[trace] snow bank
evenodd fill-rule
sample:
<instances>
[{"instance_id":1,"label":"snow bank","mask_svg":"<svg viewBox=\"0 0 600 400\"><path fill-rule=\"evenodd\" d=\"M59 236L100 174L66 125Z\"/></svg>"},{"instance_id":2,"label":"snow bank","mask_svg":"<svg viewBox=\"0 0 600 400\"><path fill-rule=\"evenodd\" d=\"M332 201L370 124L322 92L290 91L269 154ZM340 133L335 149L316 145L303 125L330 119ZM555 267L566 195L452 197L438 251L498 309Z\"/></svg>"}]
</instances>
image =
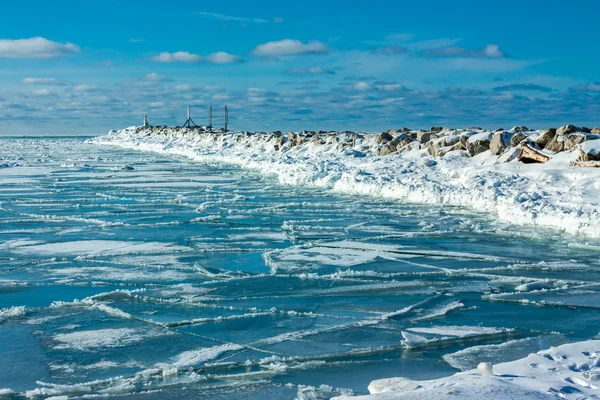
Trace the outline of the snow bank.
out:
<instances>
[{"instance_id":1,"label":"snow bank","mask_svg":"<svg viewBox=\"0 0 600 400\"><path fill-rule=\"evenodd\" d=\"M430 400L450 398L469 399L548 399L560 398L571 399L587 399L598 398L600 382L600 341L593 340L554 347L528 356L516 361L498 364L493 367L494 376L486 377L476 370L458 373L449 377L426 381L415 381L404 378L392 378L373 381L369 386L370 395L356 397L344 396L333 398L339 400L388 400L425 399Z\"/></svg>"},{"instance_id":2,"label":"snow bank","mask_svg":"<svg viewBox=\"0 0 600 400\"><path fill-rule=\"evenodd\" d=\"M569 164L579 156L578 145L567 151L557 153L546 164L524 164L515 160L520 145L508 149L498 157L487 150L470 158L466 151L459 150L445 153L436 147L434 138L429 143L407 142L401 150L396 151L390 144L403 146L401 134L384 145L380 135L335 133L309 136L240 132L218 133L199 132L176 128L165 128L150 130L132 127L90 140L94 144L113 145L130 149L185 156L201 162L229 163L278 177L281 184L296 185L308 185L325 188L336 192L395 198L417 203L434 203L468 207L479 212L485 212L505 222L546 227L594 238L600 238L600 170L593 168L577 168ZM490 133L479 131L462 132L460 140L471 141L490 137ZM452 148L461 144L456 131L440 132L441 138L454 137ZM531 131L525 137L543 137L543 132ZM446 154L435 158L431 154Z\"/></svg>"}]
</instances>

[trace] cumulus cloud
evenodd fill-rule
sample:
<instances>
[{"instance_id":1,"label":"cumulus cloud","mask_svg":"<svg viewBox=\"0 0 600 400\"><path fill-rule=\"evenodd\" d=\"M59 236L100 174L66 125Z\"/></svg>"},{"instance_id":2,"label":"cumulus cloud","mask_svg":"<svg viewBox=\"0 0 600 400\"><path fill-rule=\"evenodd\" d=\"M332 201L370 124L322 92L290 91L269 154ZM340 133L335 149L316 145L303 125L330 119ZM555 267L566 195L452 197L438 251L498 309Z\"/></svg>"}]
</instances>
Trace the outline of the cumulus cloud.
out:
<instances>
[{"instance_id":1,"label":"cumulus cloud","mask_svg":"<svg viewBox=\"0 0 600 400\"><path fill-rule=\"evenodd\" d=\"M167 52L163 52L151 58L153 61L163 63L173 63L177 62L190 63L199 63L204 59L200 55L182 51L178 51L173 53Z\"/></svg>"},{"instance_id":2,"label":"cumulus cloud","mask_svg":"<svg viewBox=\"0 0 600 400\"><path fill-rule=\"evenodd\" d=\"M63 44L52 41L42 37L33 37L35 38L13 40L9 39L0 39L0 58L29 59L52 59L61 57L75 53L80 53L81 49L77 45L70 43Z\"/></svg>"},{"instance_id":3,"label":"cumulus cloud","mask_svg":"<svg viewBox=\"0 0 600 400\"><path fill-rule=\"evenodd\" d=\"M499 50L499 46L494 44L488 44L485 48L477 50L463 48L456 46L446 47L427 49L423 51L423 55L429 57L445 57L468 58L501 58L505 57L505 54Z\"/></svg>"},{"instance_id":4,"label":"cumulus cloud","mask_svg":"<svg viewBox=\"0 0 600 400\"><path fill-rule=\"evenodd\" d=\"M163 82L172 81L172 79L166 76L163 76L156 73L149 73L142 78L143 81L152 82Z\"/></svg>"},{"instance_id":5,"label":"cumulus cloud","mask_svg":"<svg viewBox=\"0 0 600 400\"><path fill-rule=\"evenodd\" d=\"M239 17L222 14L209 12L198 12L197 14L201 16L219 20L222 21L229 21L247 23L267 23L270 22L264 19L256 18Z\"/></svg>"},{"instance_id":6,"label":"cumulus cloud","mask_svg":"<svg viewBox=\"0 0 600 400\"><path fill-rule=\"evenodd\" d=\"M319 41L312 41L305 44L298 40L284 39L285 40L267 42L256 47L251 53L257 56L281 56L305 54L311 54L326 53L330 50L326 45Z\"/></svg>"},{"instance_id":7,"label":"cumulus cloud","mask_svg":"<svg viewBox=\"0 0 600 400\"><path fill-rule=\"evenodd\" d=\"M64 85L67 83L64 81L58 80L54 78L39 78L27 77L23 79L22 78L21 83L25 84L36 85L54 85L59 86Z\"/></svg>"},{"instance_id":8,"label":"cumulus cloud","mask_svg":"<svg viewBox=\"0 0 600 400\"><path fill-rule=\"evenodd\" d=\"M208 55L205 59L208 62L215 64L227 64L238 63L242 61L240 57L225 52L219 51L221 52L216 52Z\"/></svg>"},{"instance_id":9,"label":"cumulus cloud","mask_svg":"<svg viewBox=\"0 0 600 400\"><path fill-rule=\"evenodd\" d=\"M328 74L332 75L335 74L335 71L325 68L318 66L314 66L307 68L299 67L290 69L286 71L286 73L296 75L315 75Z\"/></svg>"},{"instance_id":10,"label":"cumulus cloud","mask_svg":"<svg viewBox=\"0 0 600 400\"><path fill-rule=\"evenodd\" d=\"M153 61L163 63L174 63L179 62L191 64L196 64L204 62L215 64L226 64L237 63L243 61L240 57L221 51L210 54L204 58L200 55L182 51L172 53L168 52L163 52L151 58Z\"/></svg>"},{"instance_id":11,"label":"cumulus cloud","mask_svg":"<svg viewBox=\"0 0 600 400\"><path fill-rule=\"evenodd\" d=\"M529 91L546 92L548 93L553 91L553 89L549 87L533 84L512 84L506 85L496 87L491 90L501 92L524 91Z\"/></svg>"}]
</instances>

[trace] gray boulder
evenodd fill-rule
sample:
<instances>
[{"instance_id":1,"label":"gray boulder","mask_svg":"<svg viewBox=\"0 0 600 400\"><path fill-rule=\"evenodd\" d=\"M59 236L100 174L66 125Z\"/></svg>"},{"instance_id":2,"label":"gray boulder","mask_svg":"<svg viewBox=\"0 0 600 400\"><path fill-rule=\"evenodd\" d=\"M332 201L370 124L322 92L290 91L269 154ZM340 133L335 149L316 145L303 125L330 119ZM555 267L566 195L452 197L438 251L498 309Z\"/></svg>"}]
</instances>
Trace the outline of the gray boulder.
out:
<instances>
[{"instance_id":1,"label":"gray boulder","mask_svg":"<svg viewBox=\"0 0 600 400\"><path fill-rule=\"evenodd\" d=\"M521 132L518 132L514 134L510 140L510 147L514 147L518 146L521 142L527 138L527 136Z\"/></svg>"},{"instance_id":2,"label":"gray boulder","mask_svg":"<svg viewBox=\"0 0 600 400\"><path fill-rule=\"evenodd\" d=\"M559 128L556 132L557 135L561 136L566 134L576 132L581 130L577 127L573 125L567 125Z\"/></svg>"},{"instance_id":3,"label":"gray boulder","mask_svg":"<svg viewBox=\"0 0 600 400\"><path fill-rule=\"evenodd\" d=\"M419 131L417 134L417 140L421 143L425 143L431 140L431 133L429 132Z\"/></svg>"},{"instance_id":4,"label":"gray boulder","mask_svg":"<svg viewBox=\"0 0 600 400\"><path fill-rule=\"evenodd\" d=\"M397 151L396 146L392 146L389 144L387 144L383 146L378 150L378 155L383 156L385 156L393 153Z\"/></svg>"},{"instance_id":5,"label":"gray boulder","mask_svg":"<svg viewBox=\"0 0 600 400\"><path fill-rule=\"evenodd\" d=\"M536 142L540 148L546 148L546 147L555 137L557 133L557 129L551 128L549 129L540 131L540 135Z\"/></svg>"},{"instance_id":6,"label":"gray boulder","mask_svg":"<svg viewBox=\"0 0 600 400\"><path fill-rule=\"evenodd\" d=\"M499 155L503 153L507 147L509 147L511 143L511 140L514 134L511 132L497 132L492 135L492 138L489 147L493 155Z\"/></svg>"},{"instance_id":7,"label":"gray boulder","mask_svg":"<svg viewBox=\"0 0 600 400\"><path fill-rule=\"evenodd\" d=\"M460 136L456 135L450 136L444 136L438 139L431 140L429 143L428 150L429 154L433 156L437 156L439 150L442 148L453 146L460 143Z\"/></svg>"},{"instance_id":8,"label":"gray boulder","mask_svg":"<svg viewBox=\"0 0 600 400\"><path fill-rule=\"evenodd\" d=\"M470 156L474 156L484 152L490 149L490 145L492 137L492 134L489 132L485 132L477 134L472 136L468 139L466 144L467 150Z\"/></svg>"},{"instance_id":9,"label":"gray boulder","mask_svg":"<svg viewBox=\"0 0 600 400\"><path fill-rule=\"evenodd\" d=\"M434 133L438 133L442 131L443 129L443 127L432 127L430 130L430 132Z\"/></svg>"},{"instance_id":10,"label":"gray boulder","mask_svg":"<svg viewBox=\"0 0 600 400\"><path fill-rule=\"evenodd\" d=\"M392 139L391 141L390 139L389 145L393 147L397 147L400 143L409 138L407 134L400 134Z\"/></svg>"},{"instance_id":11,"label":"gray boulder","mask_svg":"<svg viewBox=\"0 0 600 400\"><path fill-rule=\"evenodd\" d=\"M600 161L600 139L594 139L596 140L591 140L584 143L580 146L580 159L583 161Z\"/></svg>"},{"instance_id":12,"label":"gray boulder","mask_svg":"<svg viewBox=\"0 0 600 400\"><path fill-rule=\"evenodd\" d=\"M588 140L588 136L586 134L582 133L571 133L564 136L564 150L567 151L571 149L576 146L576 145L584 142Z\"/></svg>"},{"instance_id":13,"label":"gray boulder","mask_svg":"<svg viewBox=\"0 0 600 400\"><path fill-rule=\"evenodd\" d=\"M386 143L392 140L394 138L393 137L390 133L386 132L381 132L383 133L380 133L375 136L375 143L378 144Z\"/></svg>"},{"instance_id":14,"label":"gray boulder","mask_svg":"<svg viewBox=\"0 0 600 400\"><path fill-rule=\"evenodd\" d=\"M523 132L530 131L528 130L530 129L525 126L516 126L512 128L513 133L514 132Z\"/></svg>"},{"instance_id":15,"label":"gray boulder","mask_svg":"<svg viewBox=\"0 0 600 400\"><path fill-rule=\"evenodd\" d=\"M592 129L591 132L593 134L600 134L600 128L596 127Z\"/></svg>"}]
</instances>

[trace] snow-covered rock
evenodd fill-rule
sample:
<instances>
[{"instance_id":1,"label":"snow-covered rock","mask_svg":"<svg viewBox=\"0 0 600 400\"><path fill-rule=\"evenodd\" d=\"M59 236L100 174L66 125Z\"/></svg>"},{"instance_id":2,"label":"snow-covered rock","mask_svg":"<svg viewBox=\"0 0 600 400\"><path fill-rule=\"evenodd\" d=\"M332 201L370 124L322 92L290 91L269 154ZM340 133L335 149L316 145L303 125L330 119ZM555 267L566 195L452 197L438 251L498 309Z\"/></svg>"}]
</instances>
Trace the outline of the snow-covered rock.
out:
<instances>
[{"instance_id":1,"label":"snow-covered rock","mask_svg":"<svg viewBox=\"0 0 600 400\"><path fill-rule=\"evenodd\" d=\"M471 156L474 156L484 152L490 149L490 145L492 138L492 134L489 132L482 132L472 136L471 135L467 141L466 146L467 150Z\"/></svg>"}]
</instances>

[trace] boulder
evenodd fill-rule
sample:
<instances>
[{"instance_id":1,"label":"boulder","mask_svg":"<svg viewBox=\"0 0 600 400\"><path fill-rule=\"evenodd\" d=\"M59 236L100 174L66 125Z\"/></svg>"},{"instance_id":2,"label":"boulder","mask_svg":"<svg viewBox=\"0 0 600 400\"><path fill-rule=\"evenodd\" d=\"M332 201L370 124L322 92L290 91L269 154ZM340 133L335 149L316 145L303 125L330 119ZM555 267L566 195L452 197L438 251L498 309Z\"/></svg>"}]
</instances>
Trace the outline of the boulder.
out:
<instances>
[{"instance_id":1,"label":"boulder","mask_svg":"<svg viewBox=\"0 0 600 400\"><path fill-rule=\"evenodd\" d=\"M466 144L467 151L468 151L470 156L474 156L484 152L490 149L490 145L492 137L492 134L489 132L482 132L469 137Z\"/></svg>"},{"instance_id":2,"label":"boulder","mask_svg":"<svg viewBox=\"0 0 600 400\"><path fill-rule=\"evenodd\" d=\"M417 139L420 143L424 143L428 142L431 138L431 134L432 133L428 132L421 131L417 133Z\"/></svg>"},{"instance_id":3,"label":"boulder","mask_svg":"<svg viewBox=\"0 0 600 400\"><path fill-rule=\"evenodd\" d=\"M564 136L564 150L567 151L571 149L577 145L582 143L588 140L589 138L587 134L583 133L571 133Z\"/></svg>"},{"instance_id":4,"label":"boulder","mask_svg":"<svg viewBox=\"0 0 600 400\"><path fill-rule=\"evenodd\" d=\"M392 146L389 144L385 144L387 145L383 145L378 151L378 155L383 156L385 156L393 153L397 151L396 146Z\"/></svg>"},{"instance_id":5,"label":"boulder","mask_svg":"<svg viewBox=\"0 0 600 400\"><path fill-rule=\"evenodd\" d=\"M540 148L546 148L546 147L555 137L557 133L557 129L551 128L549 129L540 131L540 134L536 142Z\"/></svg>"},{"instance_id":6,"label":"boulder","mask_svg":"<svg viewBox=\"0 0 600 400\"><path fill-rule=\"evenodd\" d=\"M466 145L469 138L474 135L474 133L470 131L466 131L461 133L460 134L460 141L462 145L465 150L467 149Z\"/></svg>"},{"instance_id":7,"label":"boulder","mask_svg":"<svg viewBox=\"0 0 600 400\"><path fill-rule=\"evenodd\" d=\"M586 127L580 127L580 131L584 133L591 133L591 129L590 129Z\"/></svg>"},{"instance_id":8,"label":"boulder","mask_svg":"<svg viewBox=\"0 0 600 400\"><path fill-rule=\"evenodd\" d=\"M591 140L587 141L580 146L580 159L583 161L600 161L600 138L595 140Z\"/></svg>"},{"instance_id":9,"label":"boulder","mask_svg":"<svg viewBox=\"0 0 600 400\"><path fill-rule=\"evenodd\" d=\"M402 142L409 137L408 136L407 134L402 134L395 137L391 140L390 139L389 145L393 147L396 147Z\"/></svg>"},{"instance_id":10,"label":"boulder","mask_svg":"<svg viewBox=\"0 0 600 400\"><path fill-rule=\"evenodd\" d=\"M441 148L453 146L460 143L460 136L456 135L450 136L445 136L438 139L432 140L429 143L428 150L429 154L435 157L438 153Z\"/></svg>"},{"instance_id":11,"label":"boulder","mask_svg":"<svg viewBox=\"0 0 600 400\"><path fill-rule=\"evenodd\" d=\"M430 132L434 133L438 133L442 131L443 129L443 127L432 127L430 130Z\"/></svg>"},{"instance_id":12,"label":"boulder","mask_svg":"<svg viewBox=\"0 0 600 400\"><path fill-rule=\"evenodd\" d=\"M495 132L500 132L505 130L502 128L498 128L493 131Z\"/></svg>"},{"instance_id":13,"label":"boulder","mask_svg":"<svg viewBox=\"0 0 600 400\"><path fill-rule=\"evenodd\" d=\"M573 125L567 125L560 127L556 132L556 134L560 136L570 133L576 132L580 130L579 128Z\"/></svg>"},{"instance_id":14,"label":"boulder","mask_svg":"<svg viewBox=\"0 0 600 400\"><path fill-rule=\"evenodd\" d=\"M392 140L393 138L393 136L387 132L383 132L378 134L375 136L375 143L378 144L386 143Z\"/></svg>"},{"instance_id":15,"label":"boulder","mask_svg":"<svg viewBox=\"0 0 600 400\"><path fill-rule=\"evenodd\" d=\"M551 141L547 143L544 147L545 150L548 150L556 153L560 152L564 150L564 145L565 139L564 135L558 135L557 133L557 135L553 137Z\"/></svg>"},{"instance_id":16,"label":"boulder","mask_svg":"<svg viewBox=\"0 0 600 400\"><path fill-rule=\"evenodd\" d=\"M514 134L510 140L510 147L514 147L518 146L521 142L527 138L527 136L521 132L518 132Z\"/></svg>"},{"instance_id":17,"label":"boulder","mask_svg":"<svg viewBox=\"0 0 600 400\"><path fill-rule=\"evenodd\" d=\"M531 130L525 126L516 126L512 128L513 133L514 132L525 132Z\"/></svg>"},{"instance_id":18,"label":"boulder","mask_svg":"<svg viewBox=\"0 0 600 400\"><path fill-rule=\"evenodd\" d=\"M288 140L294 140L296 135L292 132L288 132L286 136L287 136Z\"/></svg>"},{"instance_id":19,"label":"boulder","mask_svg":"<svg viewBox=\"0 0 600 400\"><path fill-rule=\"evenodd\" d=\"M600 134L600 128L596 127L592 129L591 132L593 134Z\"/></svg>"},{"instance_id":20,"label":"boulder","mask_svg":"<svg viewBox=\"0 0 600 400\"><path fill-rule=\"evenodd\" d=\"M443 148L438 149L436 154L434 155L437 157L443 157L447 154L451 152L458 151L464 151L462 144L459 142L451 146L441 147Z\"/></svg>"},{"instance_id":21,"label":"boulder","mask_svg":"<svg viewBox=\"0 0 600 400\"><path fill-rule=\"evenodd\" d=\"M493 155L499 155L503 153L507 147L509 147L511 143L511 139L514 134L511 132L497 132L492 135L492 138L489 147Z\"/></svg>"}]
</instances>

